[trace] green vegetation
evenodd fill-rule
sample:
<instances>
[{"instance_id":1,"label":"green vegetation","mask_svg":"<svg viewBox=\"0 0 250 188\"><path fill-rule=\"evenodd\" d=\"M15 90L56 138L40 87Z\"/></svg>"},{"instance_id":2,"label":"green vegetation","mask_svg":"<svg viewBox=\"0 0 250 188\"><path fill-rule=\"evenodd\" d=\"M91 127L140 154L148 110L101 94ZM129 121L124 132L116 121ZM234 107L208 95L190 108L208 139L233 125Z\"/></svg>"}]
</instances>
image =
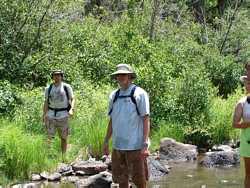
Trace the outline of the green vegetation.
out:
<instances>
[{"instance_id":1,"label":"green vegetation","mask_svg":"<svg viewBox=\"0 0 250 188\"><path fill-rule=\"evenodd\" d=\"M151 105L152 133L152 150L157 149L161 137L172 137L180 141L196 144L201 147L209 147L213 144L220 143L233 139L238 139L239 131L232 128L231 123L233 109L235 104L243 94L238 78L244 73L243 64L250 59L249 32L250 0L217 1L213 0L192 2L192 0L164 2L159 0L149 1L130 0L112 1L89 1L85 3L79 0L64 0L60 1L36 0L29 1L19 0L8 1L4 0L0 6L0 114L1 118L0 133L0 184L5 184L10 180L26 178L33 172L52 169L61 158L58 139L55 140L50 149L45 149L46 136L41 119L44 87L50 82L50 70L57 68L63 69L66 73L66 81L73 86L76 96L76 111L71 123L70 149L68 155L68 160L72 160L80 154L87 158L87 152L95 157L100 157L102 143L108 121L107 112L108 93L116 86L108 76L118 63L127 63L133 66L138 75L137 84L145 89L149 93Z\"/></svg>"}]
</instances>

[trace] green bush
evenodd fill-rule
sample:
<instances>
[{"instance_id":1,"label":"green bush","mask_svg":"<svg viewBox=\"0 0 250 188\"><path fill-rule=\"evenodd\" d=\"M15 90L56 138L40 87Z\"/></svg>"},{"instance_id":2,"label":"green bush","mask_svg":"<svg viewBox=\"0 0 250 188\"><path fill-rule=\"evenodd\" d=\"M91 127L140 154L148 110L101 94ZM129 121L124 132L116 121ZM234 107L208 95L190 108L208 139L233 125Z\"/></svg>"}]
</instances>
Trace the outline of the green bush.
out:
<instances>
[{"instance_id":1,"label":"green bush","mask_svg":"<svg viewBox=\"0 0 250 188\"><path fill-rule=\"evenodd\" d=\"M14 121L21 126L22 126L23 129L29 133L32 133L41 134L45 132L44 126L42 122L43 105L44 99L44 89L40 88L38 88L33 90L27 91L21 93L21 97L23 102L22 105L17 108L14 115L16 117L12 120Z\"/></svg>"},{"instance_id":2,"label":"green bush","mask_svg":"<svg viewBox=\"0 0 250 188\"><path fill-rule=\"evenodd\" d=\"M13 86L7 81L1 81L0 79L0 115L12 115L12 114L14 111L15 107L21 103L21 101L19 97L19 93L18 89Z\"/></svg>"}]
</instances>

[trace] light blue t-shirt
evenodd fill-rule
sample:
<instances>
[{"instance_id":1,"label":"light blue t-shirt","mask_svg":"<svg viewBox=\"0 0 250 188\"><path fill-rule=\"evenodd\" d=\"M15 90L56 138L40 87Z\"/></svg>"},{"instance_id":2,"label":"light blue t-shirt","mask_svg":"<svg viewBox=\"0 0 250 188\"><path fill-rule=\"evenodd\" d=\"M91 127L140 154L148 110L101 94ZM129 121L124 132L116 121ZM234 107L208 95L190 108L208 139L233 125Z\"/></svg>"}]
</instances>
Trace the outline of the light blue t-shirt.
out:
<instances>
[{"instance_id":1,"label":"light blue t-shirt","mask_svg":"<svg viewBox=\"0 0 250 188\"><path fill-rule=\"evenodd\" d=\"M122 98L117 98L116 102L113 105L113 100L115 96L116 90L111 93L109 99L109 112L112 107L112 112L110 115L112 122L112 136L113 148L119 150L137 150L143 148L143 120L144 116L149 115L150 111L148 94L140 87L136 86L134 95L140 115L137 113L135 104L132 102L130 97ZM124 90L120 89L119 96L129 96L133 87L136 85L131 84L128 89Z\"/></svg>"}]
</instances>

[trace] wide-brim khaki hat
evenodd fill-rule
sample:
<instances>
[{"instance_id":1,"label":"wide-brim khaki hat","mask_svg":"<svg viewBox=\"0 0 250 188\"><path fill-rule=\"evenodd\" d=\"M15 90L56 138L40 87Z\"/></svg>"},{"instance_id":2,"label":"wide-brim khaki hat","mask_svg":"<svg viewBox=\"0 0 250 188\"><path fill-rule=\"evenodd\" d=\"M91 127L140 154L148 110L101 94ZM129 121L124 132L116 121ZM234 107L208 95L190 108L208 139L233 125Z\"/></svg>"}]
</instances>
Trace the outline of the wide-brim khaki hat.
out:
<instances>
[{"instance_id":1,"label":"wide-brim khaki hat","mask_svg":"<svg viewBox=\"0 0 250 188\"><path fill-rule=\"evenodd\" d=\"M130 74L132 79L135 79L136 78L136 74L130 65L126 64L118 64L116 67L117 71L115 71L115 72L111 74L111 78L114 79L115 79L117 75L122 74Z\"/></svg>"}]
</instances>

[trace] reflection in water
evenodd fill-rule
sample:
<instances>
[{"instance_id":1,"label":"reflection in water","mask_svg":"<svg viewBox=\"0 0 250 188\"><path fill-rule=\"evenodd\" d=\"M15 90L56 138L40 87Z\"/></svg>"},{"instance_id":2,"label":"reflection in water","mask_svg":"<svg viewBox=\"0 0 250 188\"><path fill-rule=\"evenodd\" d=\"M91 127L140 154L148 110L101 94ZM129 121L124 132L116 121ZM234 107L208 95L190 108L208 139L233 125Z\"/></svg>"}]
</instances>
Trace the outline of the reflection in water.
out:
<instances>
[{"instance_id":1,"label":"reflection in water","mask_svg":"<svg viewBox=\"0 0 250 188\"><path fill-rule=\"evenodd\" d=\"M159 187L165 188L243 188L244 174L243 161L241 161L241 166L239 166L228 168L207 168L199 166L197 162L191 163L193 162L174 164L169 165L173 167L168 175L160 181L151 182L151 187L158 187L154 185L159 185Z\"/></svg>"}]
</instances>

